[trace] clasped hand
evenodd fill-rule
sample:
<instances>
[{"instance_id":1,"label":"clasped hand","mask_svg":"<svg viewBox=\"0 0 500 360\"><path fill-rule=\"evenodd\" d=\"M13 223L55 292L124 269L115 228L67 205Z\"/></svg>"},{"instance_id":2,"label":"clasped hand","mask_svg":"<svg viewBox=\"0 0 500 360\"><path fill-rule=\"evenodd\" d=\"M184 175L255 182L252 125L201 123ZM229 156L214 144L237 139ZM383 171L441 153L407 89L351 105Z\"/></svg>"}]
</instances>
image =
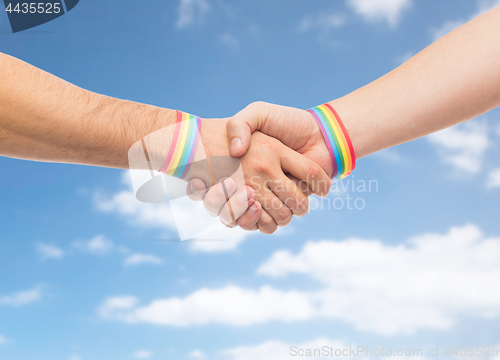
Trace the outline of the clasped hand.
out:
<instances>
[{"instance_id":1,"label":"clasped hand","mask_svg":"<svg viewBox=\"0 0 500 360\"><path fill-rule=\"evenodd\" d=\"M194 178L189 181L187 189L188 196L194 201L202 201L208 213L215 217L219 216L222 223L229 227L239 226L247 231L259 230L267 235L275 232L278 226L287 226L291 221L293 216L304 216L309 210L309 196L313 194L324 198L329 193L333 171L331 159L324 139L313 117L306 111L298 109L259 102L250 105L227 121L205 121L209 127L202 128L202 138L210 140L209 153L220 155L230 155L239 159L244 174L245 184L239 184L237 180L231 177L222 179L214 186L209 189L203 180Z\"/></svg>"}]
</instances>

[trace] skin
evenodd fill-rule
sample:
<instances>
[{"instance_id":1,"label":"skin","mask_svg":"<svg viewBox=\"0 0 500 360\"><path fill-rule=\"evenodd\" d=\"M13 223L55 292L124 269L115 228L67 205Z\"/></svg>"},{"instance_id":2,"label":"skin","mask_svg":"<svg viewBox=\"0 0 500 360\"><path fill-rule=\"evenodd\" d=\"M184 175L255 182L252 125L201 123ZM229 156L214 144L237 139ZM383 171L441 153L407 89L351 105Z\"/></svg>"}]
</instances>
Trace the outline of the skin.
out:
<instances>
[{"instance_id":1,"label":"skin","mask_svg":"<svg viewBox=\"0 0 500 360\"><path fill-rule=\"evenodd\" d=\"M128 169L128 151L132 145L147 135L176 123L176 111L114 98L94 93L78 87L17 59L0 53L0 155L16 158L39 161L68 163ZM284 226L290 222L293 213L300 215L307 213L308 205L307 196L284 173L289 173L306 182L317 195L326 196L329 190L327 174L314 162L290 149L277 140L257 131L251 138L249 149L240 160L246 184L230 184L231 178L227 179L228 196L235 196L238 200L229 212L228 205L214 203L208 198L204 203L213 215L221 215L227 226L235 226L230 212L234 211L239 219L250 205L254 212L242 218L253 225L246 228L255 228L257 221L262 232L269 233L275 231L278 225ZM226 119L202 119L201 139L207 156L230 156L229 151ZM201 183L205 189L210 184ZM160 144L163 149L169 144ZM256 199L260 203L253 205ZM196 189L196 184L189 189ZM211 168L219 166L214 163ZM190 177L197 176L191 172Z\"/></svg>"},{"instance_id":2,"label":"skin","mask_svg":"<svg viewBox=\"0 0 500 360\"><path fill-rule=\"evenodd\" d=\"M437 41L394 70L371 83L341 98L329 102L341 118L351 139L357 159L386 148L410 141L476 117L500 105L500 10L500 5L455 30ZM237 157L243 155L247 150L252 131L259 131L276 138L286 145L316 162L331 176L331 163L326 145L312 115L303 110L259 102L250 105L231 119L227 126L231 155ZM213 192L209 192L207 196L219 196Z\"/></svg>"}]
</instances>

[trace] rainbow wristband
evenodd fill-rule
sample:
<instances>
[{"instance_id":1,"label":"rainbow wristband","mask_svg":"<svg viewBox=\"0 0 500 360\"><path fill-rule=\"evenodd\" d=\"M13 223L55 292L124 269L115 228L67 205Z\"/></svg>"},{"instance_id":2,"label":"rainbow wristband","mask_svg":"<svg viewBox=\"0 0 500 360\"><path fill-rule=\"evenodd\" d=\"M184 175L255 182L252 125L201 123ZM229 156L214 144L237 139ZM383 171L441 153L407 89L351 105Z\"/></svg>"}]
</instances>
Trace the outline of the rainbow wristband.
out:
<instances>
[{"instance_id":1,"label":"rainbow wristband","mask_svg":"<svg viewBox=\"0 0 500 360\"><path fill-rule=\"evenodd\" d=\"M333 174L332 179L342 179L351 174L355 167L355 162L356 160L352 143L345 127L336 111L328 104L325 104L306 110L312 114L319 126L325 140L331 156L333 165Z\"/></svg>"},{"instance_id":2,"label":"rainbow wristband","mask_svg":"<svg viewBox=\"0 0 500 360\"><path fill-rule=\"evenodd\" d=\"M193 160L200 137L201 125L201 120L199 117L179 111L177 111L177 120L175 126L174 134L167 158L164 165L160 171L162 173L182 179L185 177Z\"/></svg>"}]
</instances>

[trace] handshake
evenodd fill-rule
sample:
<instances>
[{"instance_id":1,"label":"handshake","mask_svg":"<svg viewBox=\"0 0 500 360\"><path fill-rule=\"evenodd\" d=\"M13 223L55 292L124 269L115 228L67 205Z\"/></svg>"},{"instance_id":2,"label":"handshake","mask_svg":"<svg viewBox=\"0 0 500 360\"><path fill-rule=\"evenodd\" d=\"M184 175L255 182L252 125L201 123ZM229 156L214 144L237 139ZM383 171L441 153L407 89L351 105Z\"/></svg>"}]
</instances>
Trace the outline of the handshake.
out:
<instances>
[{"instance_id":1,"label":"handshake","mask_svg":"<svg viewBox=\"0 0 500 360\"><path fill-rule=\"evenodd\" d=\"M287 226L294 216L305 216L309 209L309 196L314 194L324 198L330 191L332 178L343 178L353 170L355 163L354 151L346 129L335 111L328 103L306 111L256 101L231 118L206 120L177 111L177 122L170 139L171 145L161 172L189 181L186 191L190 199L203 202L205 208L210 215L216 217L227 227L239 227L250 231L259 230L266 235L276 231L278 226ZM222 157L237 157L242 168L239 173L229 169ZM207 158L210 171L203 171L199 159Z\"/></svg>"}]
</instances>

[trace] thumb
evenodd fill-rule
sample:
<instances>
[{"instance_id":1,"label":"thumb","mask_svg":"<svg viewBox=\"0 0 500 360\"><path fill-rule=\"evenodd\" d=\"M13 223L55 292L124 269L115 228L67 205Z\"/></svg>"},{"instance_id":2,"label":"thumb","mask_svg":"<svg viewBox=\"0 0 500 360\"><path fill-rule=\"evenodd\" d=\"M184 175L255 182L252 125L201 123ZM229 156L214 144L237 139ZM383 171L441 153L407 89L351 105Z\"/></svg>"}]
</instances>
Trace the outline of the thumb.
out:
<instances>
[{"instance_id":1,"label":"thumb","mask_svg":"<svg viewBox=\"0 0 500 360\"><path fill-rule=\"evenodd\" d=\"M267 116L269 108L269 104L261 102L255 102L246 107L230 119L227 124L227 130L230 154L234 157L241 157L246 153L250 145L251 139L251 135L255 130L260 130L267 119Z\"/></svg>"}]
</instances>

